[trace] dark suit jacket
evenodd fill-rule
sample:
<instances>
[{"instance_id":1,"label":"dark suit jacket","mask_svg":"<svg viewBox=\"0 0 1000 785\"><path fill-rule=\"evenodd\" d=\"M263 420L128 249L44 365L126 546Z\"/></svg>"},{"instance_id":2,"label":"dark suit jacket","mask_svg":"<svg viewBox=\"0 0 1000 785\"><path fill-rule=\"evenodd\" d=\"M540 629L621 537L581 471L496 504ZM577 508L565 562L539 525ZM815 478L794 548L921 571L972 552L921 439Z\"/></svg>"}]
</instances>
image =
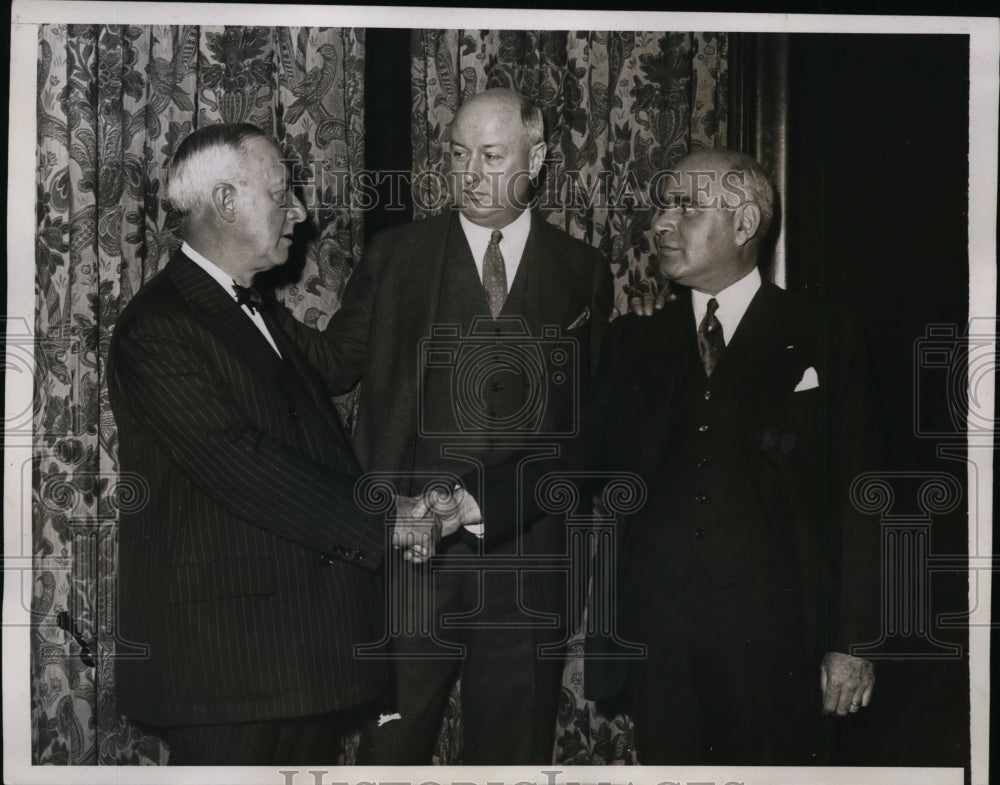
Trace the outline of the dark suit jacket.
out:
<instances>
[{"instance_id":1,"label":"dark suit jacket","mask_svg":"<svg viewBox=\"0 0 1000 785\"><path fill-rule=\"evenodd\" d=\"M120 471L142 478L141 498L121 512L119 537L118 634L120 641L147 648L146 656L117 660L117 695L120 711L135 719L162 726L240 722L319 713L360 704L381 694L386 683L382 664L356 660L353 645L378 640L382 629L381 583L375 572L384 549L384 522L356 507L352 494L358 466L321 384L294 345L273 328L284 361L220 285L181 252L133 298L119 319L111 342L108 370L110 400L119 430Z\"/></svg>"},{"instance_id":2,"label":"dark suit jacket","mask_svg":"<svg viewBox=\"0 0 1000 785\"><path fill-rule=\"evenodd\" d=\"M849 484L860 472L877 468L880 442L863 348L850 322L822 311L811 298L786 292L765 281L751 303L711 379L725 372L738 430L729 448L756 488L764 520L750 522L737 514L700 539L678 529L687 523L676 519L672 504L619 521L620 552L626 563L667 564L671 553L637 554L631 544L639 515L661 520L666 541L673 526L684 543L694 543L692 557L703 560L715 586L722 587L758 570L780 570L789 586L802 583L805 617L815 624L801 633L814 651L850 651L850 645L877 639L879 615L879 525L877 519L855 512L849 500ZM651 318L627 316L613 323L606 344L606 366L600 377L602 417L608 418L607 457L610 466L635 470L652 490L661 469L670 458L681 417L680 399L690 380L683 369L698 373L696 330L687 291ZM622 686L626 663L606 660L587 661L586 686L590 697L609 697ZM668 596L647 597L640 612L653 621ZM809 367L817 372L818 388L794 391ZM693 461L690 476L671 476L674 488L697 487ZM726 495L724 477L716 495ZM620 580L630 580L623 568Z\"/></svg>"},{"instance_id":3,"label":"dark suit jacket","mask_svg":"<svg viewBox=\"0 0 1000 785\"><path fill-rule=\"evenodd\" d=\"M421 407L453 407L451 395L422 401L419 394L428 370L422 366L421 341L431 335L432 326L447 321L440 316L451 304L441 302L443 280L456 264L473 263L457 214L450 212L386 231L373 238L358 269L352 274L341 309L330 318L323 342L291 319L284 322L328 381L332 393L344 392L363 377L363 388L354 439L364 470L398 473L435 470L417 459ZM559 326L562 338L574 341L579 362L578 399L584 398L591 370L596 367L600 343L607 326L612 297L610 271L600 252L533 215L530 232L515 280L510 283L510 300L519 286L524 307L521 313L502 312L523 318L531 335L537 340L545 326ZM487 494L484 509L487 548L514 535L516 494L513 473L504 473L495 492ZM576 427L570 420L579 416L565 397L553 396L547 401L543 429L564 434ZM448 258L449 241L461 247L468 259ZM538 545L548 553L559 547L555 536ZM475 286L465 296L478 298L483 289ZM509 453L497 449L497 460L509 459ZM589 310L589 317L570 329ZM516 459L505 464L516 468ZM543 352L547 364L552 355Z\"/></svg>"}]
</instances>

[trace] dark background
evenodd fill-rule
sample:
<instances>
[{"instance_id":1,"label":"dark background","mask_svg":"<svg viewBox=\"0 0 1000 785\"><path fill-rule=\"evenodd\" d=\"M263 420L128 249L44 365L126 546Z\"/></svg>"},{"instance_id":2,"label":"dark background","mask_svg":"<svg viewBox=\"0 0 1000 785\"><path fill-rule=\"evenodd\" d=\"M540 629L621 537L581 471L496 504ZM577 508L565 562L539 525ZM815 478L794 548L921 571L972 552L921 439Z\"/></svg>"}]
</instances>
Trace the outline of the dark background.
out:
<instances>
[{"instance_id":1,"label":"dark background","mask_svg":"<svg viewBox=\"0 0 1000 785\"><path fill-rule=\"evenodd\" d=\"M848 305L868 338L884 420L888 470L952 474L964 491L967 485L964 463L936 457L940 443L964 444L964 434L956 429L953 438L921 438L914 432L915 378L921 394L919 404L941 416L950 404L947 374L964 374L962 340L956 340L953 366L914 376L914 355L930 324L954 324L960 337L968 321L967 185L968 161L969 40L964 36L792 34L788 38L787 161L789 186L782 205L788 216L788 288L815 290L824 300ZM937 615L967 608L967 571L954 568L925 577L931 590L930 634L939 641L961 644L961 657L944 660L906 659L879 661L873 705L848 721L831 723L830 752L844 765L897 766L968 766L969 757L969 697L967 636L963 630L938 628ZM372 169L409 170L409 30L367 30L367 165ZM932 518L930 555L967 556L967 506L964 500L953 513ZM915 484L898 482L893 513L919 513ZM409 220L410 212L371 212L366 217L366 234ZM752 57L779 43L779 37L764 35L748 47Z\"/></svg>"},{"instance_id":2,"label":"dark background","mask_svg":"<svg viewBox=\"0 0 1000 785\"><path fill-rule=\"evenodd\" d=\"M936 457L939 444L964 445L965 433L956 428L953 438L918 438L914 425L917 405L941 422L951 402L947 373L965 375L961 336L968 322L968 40L965 36L792 35L789 99L789 287L816 289L825 300L846 303L858 318L873 356L886 436L887 470L952 474L963 489L968 485L963 463ZM870 708L838 727L846 763L857 765L966 766L969 754L969 700L967 636L962 629L941 629L936 616L968 607L968 573L961 569L926 576L931 594L930 633L940 641L962 644L962 660L901 660L878 662L875 698ZM915 352L931 324L954 324L959 337L951 369L915 369ZM932 518L930 555L968 555L967 502L953 513ZM920 514L913 483L893 482L897 497L893 514Z\"/></svg>"}]
</instances>

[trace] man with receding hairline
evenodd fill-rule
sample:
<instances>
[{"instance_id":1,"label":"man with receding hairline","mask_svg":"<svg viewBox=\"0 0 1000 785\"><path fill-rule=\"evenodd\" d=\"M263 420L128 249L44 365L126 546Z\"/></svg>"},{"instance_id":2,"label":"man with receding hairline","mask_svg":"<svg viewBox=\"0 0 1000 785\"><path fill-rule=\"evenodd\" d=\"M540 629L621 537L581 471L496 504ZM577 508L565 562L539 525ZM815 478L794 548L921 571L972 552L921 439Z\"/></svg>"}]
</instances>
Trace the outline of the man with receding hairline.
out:
<instances>
[{"instance_id":1,"label":"man with receding hairline","mask_svg":"<svg viewBox=\"0 0 1000 785\"><path fill-rule=\"evenodd\" d=\"M352 491L360 470L330 402L307 360L273 320L270 303L252 288L254 275L285 263L296 225L306 218L304 207L290 191L279 147L258 128L245 124L208 126L195 131L180 144L171 161L168 198L183 213L185 242L163 269L143 286L117 320L108 355L108 392L118 428L120 470L143 477L149 492L143 503L120 513L117 639L145 649L145 657L116 659L117 707L132 720L166 735L172 765L301 765L339 762L342 734L360 725L363 707L382 697L387 679L384 663L354 659L353 644L376 637L382 629L381 580L376 577L386 539L382 520L357 508Z\"/></svg>"},{"instance_id":2,"label":"man with receding hairline","mask_svg":"<svg viewBox=\"0 0 1000 785\"><path fill-rule=\"evenodd\" d=\"M436 508L440 538L414 543L400 542L400 559L393 567L394 608L407 600L400 592L410 590L412 629L399 631L393 641L396 700L392 711L401 715L376 730L375 763L429 765L453 680L460 674L465 765L544 765L552 760L562 660L539 657L539 644L562 637L552 621L565 622L566 585L557 571L515 570L520 555L528 566L542 554L566 554L563 519L552 517L521 521L519 499L483 491L487 469L531 455L540 433L569 434L579 425L575 419L611 308L611 271L598 251L553 226L527 208L547 150L541 109L509 89L490 89L463 103L453 120L448 144L455 209L376 235L349 281L341 310L334 314L319 345L292 323L336 393L363 377L355 440L364 469L393 475L402 494L417 495L426 476L448 474L469 480L450 514ZM510 367L480 351L494 341L543 359L544 369ZM541 391L540 419L526 428L506 426L534 405L531 396ZM483 556L507 557L513 569L479 569L468 565ZM453 648L446 653L418 631L426 625ZM573 358L552 349L554 341L569 342ZM422 354L421 347L434 336L438 354ZM460 560L465 569L447 570L448 560Z\"/></svg>"},{"instance_id":3,"label":"man with receding hairline","mask_svg":"<svg viewBox=\"0 0 1000 785\"><path fill-rule=\"evenodd\" d=\"M647 316L629 315L613 323L606 341L606 405L616 418L608 437L607 463L639 472L650 491L644 508L627 520L619 564L618 627L626 639L647 645L647 658L633 662L588 660L585 681L588 698L603 699L624 691L633 707L638 760L642 764L795 765L826 762L821 714L854 715L870 703L874 684L873 663L851 654L852 648L879 639L879 521L859 514L850 504L849 485L859 473L877 468L878 434L862 345L847 320L803 296L789 293L762 279L757 264L774 210L774 191L759 164L747 155L729 150L701 150L687 156L660 182L660 204L651 225L660 273L676 285L677 299L631 303Z\"/></svg>"}]
</instances>

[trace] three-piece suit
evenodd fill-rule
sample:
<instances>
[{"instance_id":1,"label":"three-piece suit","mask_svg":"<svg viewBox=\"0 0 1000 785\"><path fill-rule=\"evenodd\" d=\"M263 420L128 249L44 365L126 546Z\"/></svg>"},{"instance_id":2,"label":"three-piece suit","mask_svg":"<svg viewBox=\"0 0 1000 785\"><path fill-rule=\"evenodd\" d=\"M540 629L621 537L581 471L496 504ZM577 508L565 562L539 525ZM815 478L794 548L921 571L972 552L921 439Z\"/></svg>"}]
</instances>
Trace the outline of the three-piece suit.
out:
<instances>
[{"instance_id":1,"label":"three-piece suit","mask_svg":"<svg viewBox=\"0 0 1000 785\"><path fill-rule=\"evenodd\" d=\"M824 651L850 652L850 646L877 639L879 522L853 509L849 485L859 473L877 467L879 439L863 348L850 323L832 316L811 299L763 282L709 376L701 362L689 291L685 290L652 317L625 316L609 329L599 398L608 423L606 448L608 465L635 470L643 479L649 495L641 511L619 521L618 630L627 640L648 646L644 660L596 659L586 662L585 688L589 696L598 700L626 691L635 713L638 754L642 764L797 764L821 762L819 664ZM590 654L602 653L597 640Z\"/></svg>"},{"instance_id":2,"label":"three-piece suit","mask_svg":"<svg viewBox=\"0 0 1000 785\"><path fill-rule=\"evenodd\" d=\"M382 763L429 764L452 679L460 667L465 764L547 764L551 759L562 660L538 658L538 643L559 639L565 628L566 578L553 571L517 570L520 555L565 554L563 519L557 516L523 519L518 492L484 494L485 469L499 464L516 465L519 458L548 454L578 431L581 406L612 304L609 266L598 251L533 215L527 242L502 311L494 318L457 214L453 211L376 235L350 280L341 309L332 316L321 341L294 323L286 322L336 393L363 378L354 442L364 470L389 475L400 493L419 495L432 475L460 478L481 507L486 528L482 541L464 529L442 541L431 564L415 567L398 559L391 563L390 595L399 597L400 585L434 587L429 604L420 600L408 612L432 623L433 637L393 630L398 720L379 729L378 758ZM509 557L499 566L478 570L475 559ZM437 658L440 640L463 649ZM444 570L448 558L462 561L463 569Z\"/></svg>"}]
</instances>

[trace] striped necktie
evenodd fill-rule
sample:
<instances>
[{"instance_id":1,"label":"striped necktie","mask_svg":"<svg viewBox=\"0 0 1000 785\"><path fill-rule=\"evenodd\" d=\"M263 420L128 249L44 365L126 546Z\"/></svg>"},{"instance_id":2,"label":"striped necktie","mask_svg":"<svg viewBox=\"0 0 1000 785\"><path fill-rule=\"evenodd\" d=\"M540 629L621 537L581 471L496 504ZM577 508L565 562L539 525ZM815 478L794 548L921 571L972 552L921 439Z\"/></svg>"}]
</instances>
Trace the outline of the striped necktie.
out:
<instances>
[{"instance_id":1,"label":"striped necktie","mask_svg":"<svg viewBox=\"0 0 1000 785\"><path fill-rule=\"evenodd\" d=\"M706 313L699 326L697 335L699 351L706 375L711 375L725 347L724 335L721 324L715 314L718 308L718 302L714 297L708 301Z\"/></svg>"},{"instance_id":2,"label":"striped necktie","mask_svg":"<svg viewBox=\"0 0 1000 785\"><path fill-rule=\"evenodd\" d=\"M502 309L508 293L505 265L499 245L503 234L498 230L493 230L490 241L484 256L483 265L483 285L487 295L492 316L496 318Z\"/></svg>"}]
</instances>

